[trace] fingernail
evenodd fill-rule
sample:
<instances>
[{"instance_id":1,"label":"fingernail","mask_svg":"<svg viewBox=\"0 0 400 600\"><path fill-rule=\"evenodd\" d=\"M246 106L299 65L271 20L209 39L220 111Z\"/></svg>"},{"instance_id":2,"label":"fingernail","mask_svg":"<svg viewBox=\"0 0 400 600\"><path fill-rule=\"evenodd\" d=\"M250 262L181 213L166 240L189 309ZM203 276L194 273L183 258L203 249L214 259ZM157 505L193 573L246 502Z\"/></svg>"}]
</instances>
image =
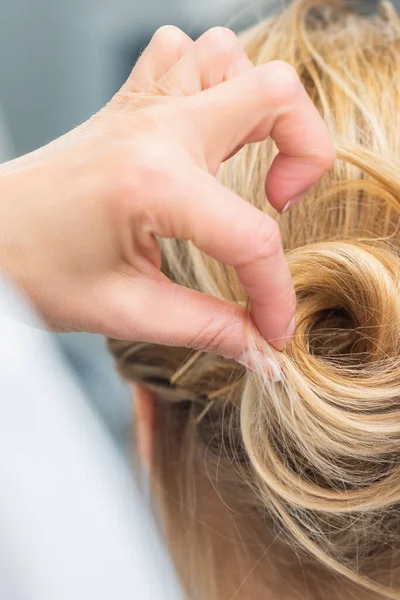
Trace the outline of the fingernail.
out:
<instances>
[{"instance_id":1,"label":"fingernail","mask_svg":"<svg viewBox=\"0 0 400 600\"><path fill-rule=\"evenodd\" d=\"M278 338L274 340L271 340L270 344L277 350L282 351L288 344L294 336L296 327L296 323L295 316L293 316L292 320L291 320L287 330L286 335L281 338Z\"/></svg>"},{"instance_id":2,"label":"fingernail","mask_svg":"<svg viewBox=\"0 0 400 600\"><path fill-rule=\"evenodd\" d=\"M252 371L258 373L260 368L261 367L266 373L269 377L272 382L279 382L282 378L281 371L278 364L260 352L252 353L249 351L245 351L238 360L239 363L247 368Z\"/></svg>"},{"instance_id":3,"label":"fingernail","mask_svg":"<svg viewBox=\"0 0 400 600\"><path fill-rule=\"evenodd\" d=\"M282 209L279 214L284 214L300 202L304 195L303 193L297 195L292 198L287 202L286 203Z\"/></svg>"}]
</instances>

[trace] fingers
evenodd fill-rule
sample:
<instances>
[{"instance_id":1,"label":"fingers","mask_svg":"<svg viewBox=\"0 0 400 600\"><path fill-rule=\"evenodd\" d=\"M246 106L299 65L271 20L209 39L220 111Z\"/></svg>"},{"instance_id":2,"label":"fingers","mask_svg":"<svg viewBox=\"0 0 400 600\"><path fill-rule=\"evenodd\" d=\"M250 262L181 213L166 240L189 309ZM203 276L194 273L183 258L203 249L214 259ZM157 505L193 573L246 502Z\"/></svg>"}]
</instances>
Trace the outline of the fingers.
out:
<instances>
[{"instance_id":1,"label":"fingers","mask_svg":"<svg viewBox=\"0 0 400 600\"><path fill-rule=\"evenodd\" d=\"M186 99L187 112L186 117L203 141L206 161L211 172L215 172L221 162L243 144L263 140L271 135L280 151L266 179L266 190L269 201L279 211L286 209L288 202L295 203L306 190L318 181L331 166L334 158L333 142L324 122L305 90L294 69L287 64L279 61L274 61L201 93Z\"/></svg>"},{"instance_id":2,"label":"fingers","mask_svg":"<svg viewBox=\"0 0 400 600\"><path fill-rule=\"evenodd\" d=\"M208 173L199 168L185 168L167 201L151 198L146 199L146 208L151 214L152 236L183 239L190 239L198 248L222 263L234 267L251 301L252 314L255 324L262 335L266 339L277 349L282 349L294 333L290 329L295 309L295 296L289 268L285 259L281 243L279 229L275 221L229 190ZM186 306L195 324L197 319L196 306ZM226 349L221 345L221 352L226 354L229 350L230 340L226 334ZM216 313L215 318L223 317Z\"/></svg>"},{"instance_id":3,"label":"fingers","mask_svg":"<svg viewBox=\"0 0 400 600\"><path fill-rule=\"evenodd\" d=\"M166 26L159 29L154 35L150 43L139 59L126 83L121 90L136 93L146 91L168 72L194 43L193 40L177 27L171 26Z\"/></svg>"},{"instance_id":4,"label":"fingers","mask_svg":"<svg viewBox=\"0 0 400 600\"><path fill-rule=\"evenodd\" d=\"M249 71L253 68L252 64L241 45L236 35L228 28L216 27L203 34L187 51L177 63L151 88L150 92L179 96L191 95L216 85L224 81Z\"/></svg>"},{"instance_id":5,"label":"fingers","mask_svg":"<svg viewBox=\"0 0 400 600\"><path fill-rule=\"evenodd\" d=\"M209 46L204 41L190 46L182 58L176 62L153 89L172 95L188 95L179 101L179 130L171 129L176 139L184 140L183 146L198 167L186 162L173 169L167 182L168 194L150 194L145 198L146 214L151 215L146 231L153 243L156 236L191 240L201 250L223 263L234 267L251 301L252 316L257 329L275 348L282 349L293 335L294 325L295 297L289 269L284 256L278 227L273 220L216 181L204 168L204 159L211 174L241 145L262 140L271 135L280 150L267 176L266 189L269 200L277 210L282 211L322 177L334 160L333 144L323 120L312 103L294 70L285 63L273 62L253 70L236 46L237 55L229 51L221 62L212 61L214 68L210 67ZM159 308L149 311L150 301L145 292L136 296L143 299L137 315L150 315L140 335L129 333L127 337L152 341L144 337L146 331L154 331L154 341L214 350L228 357L241 356L246 344L243 311L236 306L230 308L216 299L174 286L166 281L154 296ZM162 285L156 277L151 284Z\"/></svg>"},{"instance_id":6,"label":"fingers","mask_svg":"<svg viewBox=\"0 0 400 600\"><path fill-rule=\"evenodd\" d=\"M123 278L112 284L103 296L107 302L107 308L110 314L109 323L103 334L120 339L136 340L159 344L192 348L196 350L214 352L234 360L253 370L260 368L275 381L280 381L279 367L271 354L269 358L265 351L260 351L256 357L246 352L249 326L244 308L172 283L160 273L159 277L151 279Z\"/></svg>"}]
</instances>

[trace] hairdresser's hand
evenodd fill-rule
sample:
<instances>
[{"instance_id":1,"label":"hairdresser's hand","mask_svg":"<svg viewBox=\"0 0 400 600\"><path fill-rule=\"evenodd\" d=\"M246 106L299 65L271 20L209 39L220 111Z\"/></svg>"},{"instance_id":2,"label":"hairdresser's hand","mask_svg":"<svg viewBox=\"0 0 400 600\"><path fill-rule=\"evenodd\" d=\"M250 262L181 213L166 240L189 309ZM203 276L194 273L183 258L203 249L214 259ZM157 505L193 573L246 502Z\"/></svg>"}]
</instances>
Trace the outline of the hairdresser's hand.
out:
<instances>
[{"instance_id":1,"label":"hairdresser's hand","mask_svg":"<svg viewBox=\"0 0 400 600\"><path fill-rule=\"evenodd\" d=\"M250 298L254 321L262 335L280 350L292 336L295 299L290 274L283 254L278 227L273 220L221 185L214 177L221 163L243 145L272 136L280 151L269 172L266 183L267 198L278 211L292 203L323 175L333 162L333 145L323 122L291 67L279 61L254 69L231 31L218 29L210 31L195 43L176 28L164 28L157 33L123 88L101 112L79 128L41 150L0 169L0 267L16 279L53 329L100 332L111 336L212 350L245 362L245 308L175 285L160 273L159 237L186 239L217 260L234 267Z\"/></svg>"}]
</instances>

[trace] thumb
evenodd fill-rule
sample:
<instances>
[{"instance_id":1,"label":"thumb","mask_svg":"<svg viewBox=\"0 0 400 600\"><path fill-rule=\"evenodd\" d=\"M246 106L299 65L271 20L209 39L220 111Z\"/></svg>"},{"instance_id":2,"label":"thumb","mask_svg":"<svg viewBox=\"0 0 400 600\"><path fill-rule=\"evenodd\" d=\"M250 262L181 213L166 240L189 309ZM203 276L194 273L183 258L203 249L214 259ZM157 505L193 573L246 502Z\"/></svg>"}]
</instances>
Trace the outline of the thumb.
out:
<instances>
[{"instance_id":1,"label":"thumb","mask_svg":"<svg viewBox=\"0 0 400 600\"><path fill-rule=\"evenodd\" d=\"M206 352L215 352L227 358L235 360L253 371L261 367L272 379L278 381L280 377L279 367L265 341L250 322L245 308L173 283L162 274L158 274L153 278L121 278L118 283L111 286L105 303L111 313L108 321L111 326L104 329L103 334L118 339L125 339L178 347L185 347ZM248 352L250 334L253 345L261 349L256 354Z\"/></svg>"},{"instance_id":2,"label":"thumb","mask_svg":"<svg viewBox=\"0 0 400 600\"><path fill-rule=\"evenodd\" d=\"M281 61L273 61L186 99L186 113L189 122L188 130L197 129L195 139L202 141L205 160L211 172L215 172L223 161L244 144L261 141L271 136L279 149L279 153L267 178L266 186L268 198L273 206L280 212L288 202L304 192L319 180L330 167L334 157L333 143L325 123L309 97L296 72L289 64Z\"/></svg>"}]
</instances>

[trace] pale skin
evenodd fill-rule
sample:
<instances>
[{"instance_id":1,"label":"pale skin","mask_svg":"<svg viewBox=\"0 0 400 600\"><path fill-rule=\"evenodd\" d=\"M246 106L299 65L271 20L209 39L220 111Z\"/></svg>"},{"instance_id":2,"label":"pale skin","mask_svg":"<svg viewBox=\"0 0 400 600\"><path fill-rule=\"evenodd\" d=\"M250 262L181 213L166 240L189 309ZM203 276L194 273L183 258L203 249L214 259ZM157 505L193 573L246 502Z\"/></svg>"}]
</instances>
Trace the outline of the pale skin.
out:
<instances>
[{"instance_id":1,"label":"pale skin","mask_svg":"<svg viewBox=\"0 0 400 600\"><path fill-rule=\"evenodd\" d=\"M277 61L254 69L231 30L212 29L195 43L176 27L159 29L124 86L104 109L78 128L44 148L0 167L0 269L14 279L36 306L50 328L57 331L90 331L122 339L137 340L217 352L246 364L246 309L171 283L160 271L159 237L191 240L199 249L235 269L251 301L251 311L256 330L278 350L282 350L294 334L295 295L276 222L219 183L214 177L221 163L245 144L273 137L280 151L265 180L267 199L278 212L294 204L331 167L335 152L328 131L291 66Z\"/></svg>"},{"instance_id":2,"label":"pale skin","mask_svg":"<svg viewBox=\"0 0 400 600\"><path fill-rule=\"evenodd\" d=\"M309 591L301 576L291 585L287 585L287 575L278 573L275 567L271 568L268 578L268 586L265 582L265 566L268 562L265 550L260 555L260 561L252 560L247 561L245 553L237 553L229 542L231 532L223 530L224 524L224 516L220 514L220 498L212 486L207 486L201 492L209 494L209 501L213 508L213 526L210 528L217 532L217 523L220 530L216 534L214 541L215 545L221 551L215 555L221 557L221 563L218 567L218 572L223 574L220 581L221 597L227 600L247 600L255 598L262 598L266 600L295 600L292 591L294 585L296 592L295 597L300 598L299 593L303 593L304 597L309 597ZM153 443L156 414L155 395L143 385L131 383L135 412L136 448L139 454L142 464L151 475L153 468ZM326 600L339 600L332 596Z\"/></svg>"},{"instance_id":3,"label":"pale skin","mask_svg":"<svg viewBox=\"0 0 400 600\"><path fill-rule=\"evenodd\" d=\"M221 500L219 493L212 485L208 486L203 483L202 494L209 494L209 501L212 508L213 524L211 528L216 534L214 541L217 551L215 555L221 558L221 564L216 567L221 576L220 582L221 598L228 600L245 600L262 598L264 600L294 600L300 598L309 598L313 597L302 572L297 572L298 565L294 565L289 578L287 567L279 567L274 561L274 557L269 555L267 551L262 549L259 557L259 561L255 558L248 560L245 553L237 553L236 542L229 543L233 532L223 530L226 519L226 514L220 514ZM140 457L141 463L151 475L153 469L153 450L156 415L156 397L153 392L141 384L131 383L132 395L135 411L136 449ZM343 589L335 584L335 580L326 592L324 598L328 600L343 600ZM362 600L371 600L377 596L362 595ZM209 512L206 519L211 517ZM319 593L315 596L320 598Z\"/></svg>"}]
</instances>

